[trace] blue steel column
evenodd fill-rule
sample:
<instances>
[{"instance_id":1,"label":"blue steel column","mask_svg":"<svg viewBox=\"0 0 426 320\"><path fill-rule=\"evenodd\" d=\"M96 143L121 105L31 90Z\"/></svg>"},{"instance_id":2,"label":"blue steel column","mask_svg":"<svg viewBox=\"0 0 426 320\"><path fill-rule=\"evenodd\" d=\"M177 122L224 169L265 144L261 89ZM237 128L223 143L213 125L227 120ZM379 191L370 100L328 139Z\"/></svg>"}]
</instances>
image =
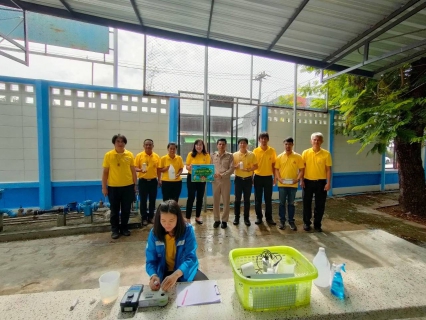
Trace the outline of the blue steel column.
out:
<instances>
[{"instance_id":1,"label":"blue steel column","mask_svg":"<svg viewBox=\"0 0 426 320\"><path fill-rule=\"evenodd\" d=\"M178 116L179 108L179 99L175 98L170 98L169 101L169 142L174 142L178 143L178 120L179 114Z\"/></svg>"},{"instance_id":2,"label":"blue steel column","mask_svg":"<svg viewBox=\"0 0 426 320\"><path fill-rule=\"evenodd\" d=\"M330 110L329 113L329 151L331 155L332 159L333 162L334 160L334 143L335 127L335 123L334 119L335 115L335 110ZM334 171L332 166L331 170L332 170L330 185L330 189L328 192L328 196L332 196L333 194L333 175Z\"/></svg>"},{"instance_id":3,"label":"blue steel column","mask_svg":"<svg viewBox=\"0 0 426 320\"><path fill-rule=\"evenodd\" d=\"M39 169L39 205L40 209L50 209L52 206L52 187L50 165L50 128L49 105L49 84L47 81L37 80L35 86L36 96L37 118L38 155Z\"/></svg>"},{"instance_id":4,"label":"blue steel column","mask_svg":"<svg viewBox=\"0 0 426 320\"><path fill-rule=\"evenodd\" d=\"M260 132L264 132L267 131L268 125L268 107L264 106L261 106L260 109L260 115L261 121Z\"/></svg>"}]
</instances>

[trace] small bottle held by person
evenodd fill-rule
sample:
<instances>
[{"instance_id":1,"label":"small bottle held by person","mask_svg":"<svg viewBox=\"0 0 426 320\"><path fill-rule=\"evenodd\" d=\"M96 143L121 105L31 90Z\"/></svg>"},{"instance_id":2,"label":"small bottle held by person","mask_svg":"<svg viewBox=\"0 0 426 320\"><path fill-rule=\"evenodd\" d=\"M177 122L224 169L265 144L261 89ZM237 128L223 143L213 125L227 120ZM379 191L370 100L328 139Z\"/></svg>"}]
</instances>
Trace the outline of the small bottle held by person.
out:
<instances>
[{"instance_id":1,"label":"small bottle held by person","mask_svg":"<svg viewBox=\"0 0 426 320\"><path fill-rule=\"evenodd\" d=\"M142 165L142 171L145 172L147 171L147 165L148 164L144 163Z\"/></svg>"},{"instance_id":2,"label":"small bottle held by person","mask_svg":"<svg viewBox=\"0 0 426 320\"><path fill-rule=\"evenodd\" d=\"M334 268L334 274L330 290L332 294L341 300L344 300L345 296L345 293L343 279L341 272L342 270L346 272L345 268L345 264L343 263L344 264L335 265Z\"/></svg>"},{"instance_id":3,"label":"small bottle held by person","mask_svg":"<svg viewBox=\"0 0 426 320\"><path fill-rule=\"evenodd\" d=\"M176 175L174 166L172 165L170 165L168 171L169 179L176 179Z\"/></svg>"},{"instance_id":4,"label":"small bottle held by person","mask_svg":"<svg viewBox=\"0 0 426 320\"><path fill-rule=\"evenodd\" d=\"M313 261L314 266L317 268L318 272L318 278L314 280L314 284L319 287L329 287L330 285L330 264L328 259L325 253L325 249L322 247L320 247L318 252Z\"/></svg>"},{"instance_id":5,"label":"small bottle held by person","mask_svg":"<svg viewBox=\"0 0 426 320\"><path fill-rule=\"evenodd\" d=\"M239 168L242 169L244 168L244 165L242 161L240 161L239 164Z\"/></svg>"}]
</instances>

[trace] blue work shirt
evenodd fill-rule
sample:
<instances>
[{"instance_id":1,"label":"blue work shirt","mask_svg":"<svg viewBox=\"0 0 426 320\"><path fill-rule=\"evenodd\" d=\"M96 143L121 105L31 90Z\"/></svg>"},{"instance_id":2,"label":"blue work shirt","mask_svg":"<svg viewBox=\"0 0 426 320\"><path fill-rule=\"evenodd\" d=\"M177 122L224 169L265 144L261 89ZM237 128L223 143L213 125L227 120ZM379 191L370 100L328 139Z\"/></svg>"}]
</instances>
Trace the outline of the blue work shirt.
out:
<instances>
[{"instance_id":1,"label":"blue work shirt","mask_svg":"<svg viewBox=\"0 0 426 320\"><path fill-rule=\"evenodd\" d=\"M183 274L178 281L183 282L192 281L197 273L199 263L196 254L197 244L194 231L192 225L186 224L185 234L180 238L175 240L176 246L176 253L174 271L180 269ZM161 281L163 281L166 269L166 256L165 243L156 237L152 229L151 228L146 248L146 271L150 278L153 274L157 274Z\"/></svg>"}]
</instances>

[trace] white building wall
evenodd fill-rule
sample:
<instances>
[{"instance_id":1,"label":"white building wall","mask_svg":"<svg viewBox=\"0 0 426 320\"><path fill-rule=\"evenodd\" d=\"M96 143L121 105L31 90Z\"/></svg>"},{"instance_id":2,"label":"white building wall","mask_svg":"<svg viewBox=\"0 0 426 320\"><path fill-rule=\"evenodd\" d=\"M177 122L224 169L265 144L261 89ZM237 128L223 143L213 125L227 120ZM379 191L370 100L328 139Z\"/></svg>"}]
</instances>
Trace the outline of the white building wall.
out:
<instances>
[{"instance_id":1,"label":"white building wall","mask_svg":"<svg viewBox=\"0 0 426 320\"><path fill-rule=\"evenodd\" d=\"M381 162L382 156L376 152L375 154L369 153L368 155L369 148L367 148L358 154L358 153L361 148L361 143L355 143L351 144L347 141L353 139L349 136L345 136L341 134L335 134L334 139L334 157L333 161L334 165L333 172L375 172L383 170ZM341 115L336 114L334 117L335 123L335 128L343 125L343 120Z\"/></svg>"},{"instance_id":2,"label":"white building wall","mask_svg":"<svg viewBox=\"0 0 426 320\"><path fill-rule=\"evenodd\" d=\"M311 134L315 132L321 132L324 136L323 148L328 150L328 134L329 130L328 123L328 114L320 112L306 111L299 111L298 109L296 117L296 134L294 146L295 151L301 154L306 149L310 148L311 146L310 142ZM277 155L284 151L283 141L286 137L293 136L293 111L288 109L280 108L274 108L270 107L268 110L268 131L270 138L269 145L275 148L277 152Z\"/></svg>"},{"instance_id":3,"label":"white building wall","mask_svg":"<svg viewBox=\"0 0 426 320\"><path fill-rule=\"evenodd\" d=\"M162 155L166 153L166 147L168 140L169 103L168 99L105 92L60 88L51 88L50 101L52 166L52 181L89 180L100 180L102 171L102 163L105 153L114 148L111 140L114 135L119 133L125 135L128 141L126 148L136 156L142 149L143 140L147 138L153 139L155 144L155 151Z\"/></svg>"},{"instance_id":4,"label":"white building wall","mask_svg":"<svg viewBox=\"0 0 426 320\"><path fill-rule=\"evenodd\" d=\"M37 127L37 115L35 95L35 89L33 85L4 82L0 82L0 178L0 182L35 182L39 181Z\"/></svg>"}]
</instances>

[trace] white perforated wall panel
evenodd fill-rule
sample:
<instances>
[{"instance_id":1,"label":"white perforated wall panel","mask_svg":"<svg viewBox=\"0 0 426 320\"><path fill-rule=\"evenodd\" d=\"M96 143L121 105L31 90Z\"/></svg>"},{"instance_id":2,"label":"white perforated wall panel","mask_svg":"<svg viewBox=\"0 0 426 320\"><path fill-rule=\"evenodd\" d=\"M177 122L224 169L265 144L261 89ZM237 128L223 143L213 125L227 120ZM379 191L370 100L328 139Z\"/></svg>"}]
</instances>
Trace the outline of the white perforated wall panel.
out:
<instances>
[{"instance_id":1,"label":"white perforated wall panel","mask_svg":"<svg viewBox=\"0 0 426 320\"><path fill-rule=\"evenodd\" d=\"M304 150L311 147L310 140L311 134L315 132L321 132L324 136L323 148L328 150L328 114L310 111L302 111L298 110L296 117L296 134L294 146L294 151L295 151L301 154ZM288 109L278 108L268 108L268 131L270 138L269 145L275 148L277 152L277 155L284 152L283 141L286 137L293 136L293 111Z\"/></svg>"},{"instance_id":2,"label":"white perforated wall panel","mask_svg":"<svg viewBox=\"0 0 426 320\"><path fill-rule=\"evenodd\" d=\"M0 82L0 182L35 182L39 180L38 173L38 153L37 130L36 104L35 97L35 89L33 85Z\"/></svg>"},{"instance_id":3,"label":"white perforated wall panel","mask_svg":"<svg viewBox=\"0 0 426 320\"><path fill-rule=\"evenodd\" d=\"M52 181L84 180L100 180L102 171L102 162L105 153L114 148L111 140L114 135L120 133L126 136L128 142L126 149L130 150L135 155L141 151L143 140L147 138L153 138L155 145L154 151L162 155L166 153L166 146L168 142L169 100L162 98L94 91L60 88L51 88L50 103L51 128L52 168Z\"/></svg>"}]
</instances>

